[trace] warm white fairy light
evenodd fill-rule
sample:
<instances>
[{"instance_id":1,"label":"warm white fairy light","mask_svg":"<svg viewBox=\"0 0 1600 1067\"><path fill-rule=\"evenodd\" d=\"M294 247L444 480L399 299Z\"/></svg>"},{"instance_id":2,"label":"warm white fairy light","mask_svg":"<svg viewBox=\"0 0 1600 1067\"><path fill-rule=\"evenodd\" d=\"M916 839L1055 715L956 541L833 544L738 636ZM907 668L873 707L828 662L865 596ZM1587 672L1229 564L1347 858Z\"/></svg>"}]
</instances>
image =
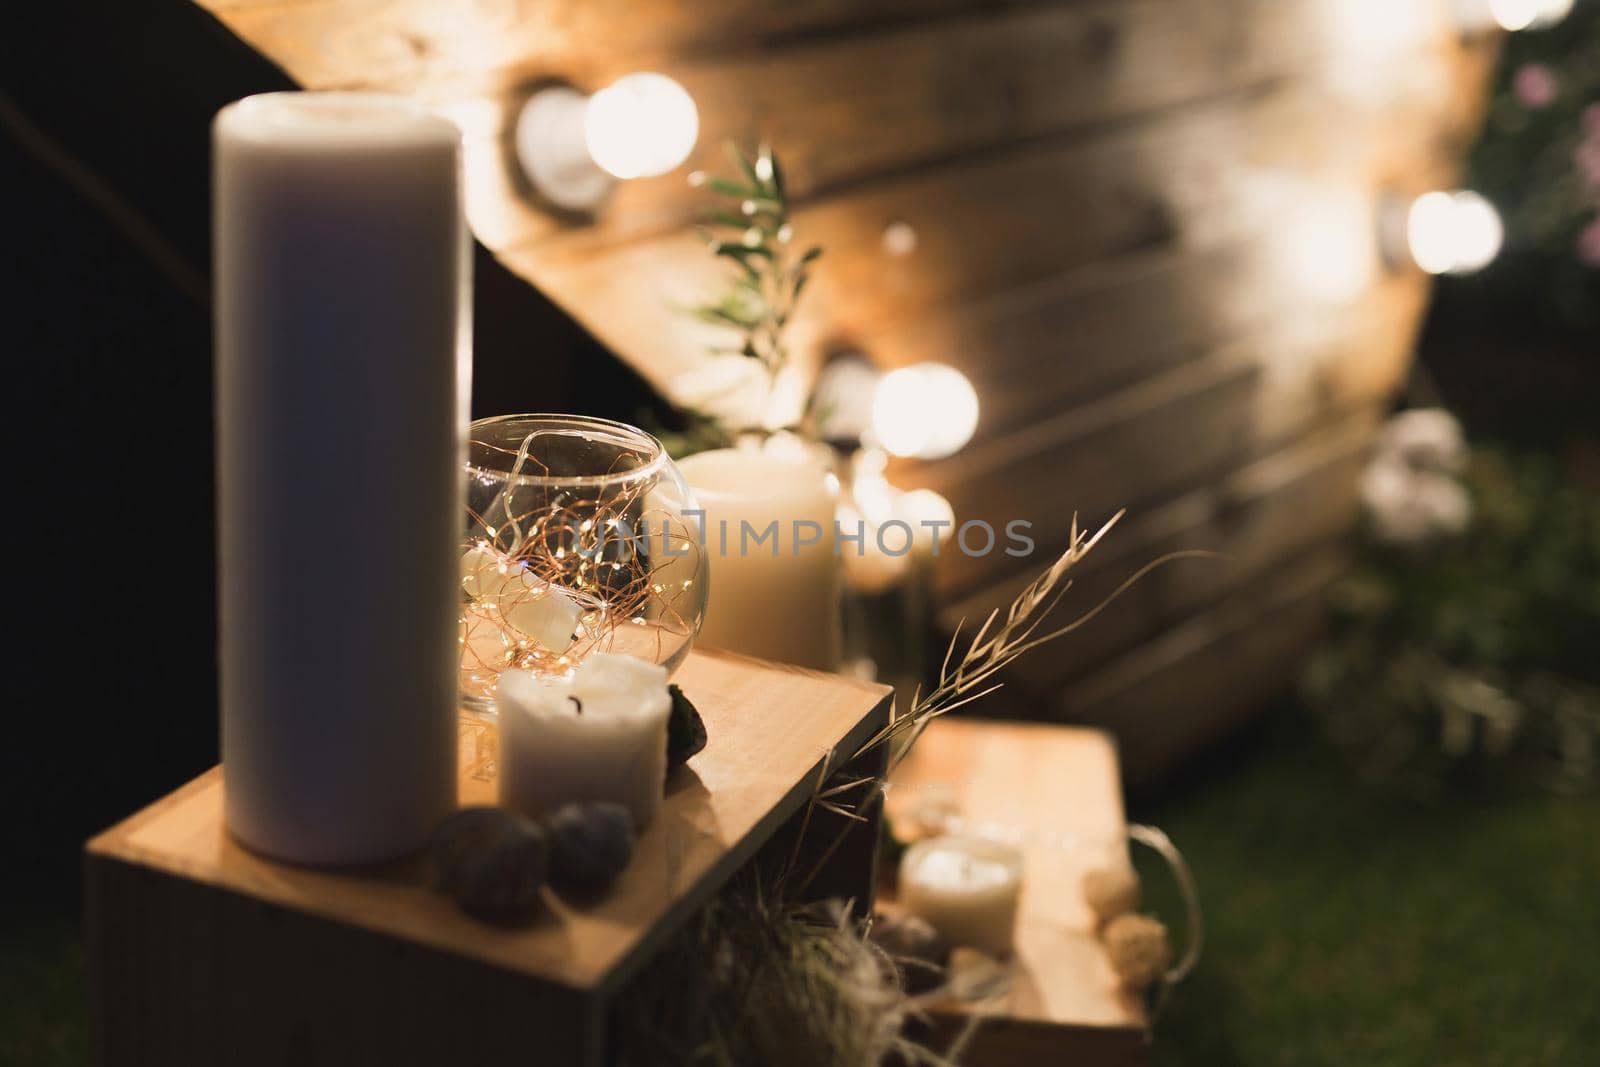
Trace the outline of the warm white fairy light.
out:
<instances>
[{"instance_id":1,"label":"warm white fairy light","mask_svg":"<svg viewBox=\"0 0 1600 1067\"><path fill-rule=\"evenodd\" d=\"M942 551L954 535L955 527L954 510L948 499L934 490L923 488L901 493L894 502L894 517L907 524L914 532L912 547L914 552L930 556Z\"/></svg>"},{"instance_id":2,"label":"warm white fairy light","mask_svg":"<svg viewBox=\"0 0 1600 1067\"><path fill-rule=\"evenodd\" d=\"M679 83L660 73L644 72L627 75L594 94L588 101L584 123L585 143L594 162L613 176L623 180L662 175L681 165L693 149L699 131L698 112L693 99Z\"/></svg>"},{"instance_id":3,"label":"warm white fairy light","mask_svg":"<svg viewBox=\"0 0 1600 1067\"><path fill-rule=\"evenodd\" d=\"M570 87L547 88L534 94L520 111L515 132L516 153L523 170L535 190L554 205L570 210L589 212L601 204L617 181L661 175L682 164L694 148L699 130L698 112L691 96L673 79L658 73L642 72L627 75L589 97Z\"/></svg>"},{"instance_id":4,"label":"warm white fairy light","mask_svg":"<svg viewBox=\"0 0 1600 1067\"><path fill-rule=\"evenodd\" d=\"M1493 21L1503 29L1514 32L1529 27L1537 19L1542 5L1538 0L1488 0L1488 10Z\"/></svg>"},{"instance_id":5,"label":"warm white fairy light","mask_svg":"<svg viewBox=\"0 0 1600 1067\"><path fill-rule=\"evenodd\" d=\"M1458 19L1468 29L1484 29L1495 27L1510 32L1532 29L1546 28L1562 21L1571 11L1574 0L1457 0Z\"/></svg>"},{"instance_id":6,"label":"warm white fairy light","mask_svg":"<svg viewBox=\"0 0 1600 1067\"><path fill-rule=\"evenodd\" d=\"M937 459L953 454L970 441L978 424L979 400L967 376L949 365L929 362L895 370L884 376L875 390L871 426L878 444L895 456Z\"/></svg>"},{"instance_id":7,"label":"warm white fairy light","mask_svg":"<svg viewBox=\"0 0 1600 1067\"><path fill-rule=\"evenodd\" d=\"M1405 219L1405 241L1411 257L1418 267L1431 274L1465 274L1481 270L1493 260L1500 250L1504 235L1501 219L1494 206L1476 192L1464 190L1453 192L1436 191L1424 194L1411 203Z\"/></svg>"}]
</instances>

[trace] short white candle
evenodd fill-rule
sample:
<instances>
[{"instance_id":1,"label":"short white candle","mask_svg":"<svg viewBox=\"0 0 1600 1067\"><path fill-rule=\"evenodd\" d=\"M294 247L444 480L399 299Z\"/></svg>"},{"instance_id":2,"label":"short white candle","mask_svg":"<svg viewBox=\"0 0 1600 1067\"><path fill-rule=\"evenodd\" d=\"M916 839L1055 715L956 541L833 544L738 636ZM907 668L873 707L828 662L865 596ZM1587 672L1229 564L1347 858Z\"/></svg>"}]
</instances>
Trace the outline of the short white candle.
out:
<instances>
[{"instance_id":1,"label":"short white candle","mask_svg":"<svg viewBox=\"0 0 1600 1067\"><path fill-rule=\"evenodd\" d=\"M681 461L680 468L705 514L705 547L710 560L710 597L697 644L822 670L837 670L841 656L840 560L834 549L837 485L829 472L810 460L751 450L726 449L697 454Z\"/></svg>"},{"instance_id":2,"label":"short white candle","mask_svg":"<svg viewBox=\"0 0 1600 1067\"><path fill-rule=\"evenodd\" d=\"M665 789L667 729L671 705L666 668L636 657L609 653L593 653L567 677L545 675L526 670L502 671L498 681L499 765L501 804L535 818L572 801L610 801L626 805L641 828L652 820L662 801Z\"/></svg>"},{"instance_id":3,"label":"short white candle","mask_svg":"<svg viewBox=\"0 0 1600 1067\"><path fill-rule=\"evenodd\" d=\"M909 913L925 919L953 944L975 948L999 957L1011 952L1023 872L1022 853L1008 844L972 837L942 837L919 842L909 847L901 862L898 893L901 906Z\"/></svg>"},{"instance_id":4,"label":"short white candle","mask_svg":"<svg viewBox=\"0 0 1600 1067\"><path fill-rule=\"evenodd\" d=\"M461 199L460 135L453 125L402 99L372 94L277 93L243 99L221 110L214 123L216 385L222 741L228 827L247 845L280 858L316 864L372 862L417 848L456 802L459 568L470 356L468 248Z\"/></svg>"}]
</instances>

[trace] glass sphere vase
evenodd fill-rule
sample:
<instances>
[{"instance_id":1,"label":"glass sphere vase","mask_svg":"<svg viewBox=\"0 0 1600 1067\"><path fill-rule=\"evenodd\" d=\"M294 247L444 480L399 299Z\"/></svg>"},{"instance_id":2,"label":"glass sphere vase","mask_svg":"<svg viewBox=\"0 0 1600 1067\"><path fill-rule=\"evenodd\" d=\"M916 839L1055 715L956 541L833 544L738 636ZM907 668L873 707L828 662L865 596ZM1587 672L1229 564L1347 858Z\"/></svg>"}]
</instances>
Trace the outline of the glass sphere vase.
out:
<instances>
[{"instance_id":1,"label":"glass sphere vase","mask_svg":"<svg viewBox=\"0 0 1600 1067\"><path fill-rule=\"evenodd\" d=\"M705 615L709 564L693 494L658 440L637 428L601 419L562 415L512 415L472 423L467 456L467 524L462 546L461 685L463 702L472 710L492 713L499 672L513 668L562 675L596 651L632 654L675 670L687 656Z\"/></svg>"}]
</instances>

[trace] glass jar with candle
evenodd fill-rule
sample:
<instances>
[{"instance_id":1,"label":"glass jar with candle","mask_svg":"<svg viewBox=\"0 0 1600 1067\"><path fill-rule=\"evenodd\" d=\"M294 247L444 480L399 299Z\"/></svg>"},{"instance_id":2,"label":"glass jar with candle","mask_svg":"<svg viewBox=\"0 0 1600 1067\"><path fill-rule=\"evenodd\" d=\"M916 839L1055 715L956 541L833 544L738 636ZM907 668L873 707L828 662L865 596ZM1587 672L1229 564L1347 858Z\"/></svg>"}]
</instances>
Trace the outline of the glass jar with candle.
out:
<instances>
[{"instance_id":1,"label":"glass jar with candle","mask_svg":"<svg viewBox=\"0 0 1600 1067\"><path fill-rule=\"evenodd\" d=\"M607 420L568 415L514 415L481 420L470 427L467 463L467 527L462 547L461 686L468 709L492 712L499 673L511 667L564 675L594 651L626 653L675 669L686 657L704 618L709 567L694 496L659 441L639 429Z\"/></svg>"}]
</instances>

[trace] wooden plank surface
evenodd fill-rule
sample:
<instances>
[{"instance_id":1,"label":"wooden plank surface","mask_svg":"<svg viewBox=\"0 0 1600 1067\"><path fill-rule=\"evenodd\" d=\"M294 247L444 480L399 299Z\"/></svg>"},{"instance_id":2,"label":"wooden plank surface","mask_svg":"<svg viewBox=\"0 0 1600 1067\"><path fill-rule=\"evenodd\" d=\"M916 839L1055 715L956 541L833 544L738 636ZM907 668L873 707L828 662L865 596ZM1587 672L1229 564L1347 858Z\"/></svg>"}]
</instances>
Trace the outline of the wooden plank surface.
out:
<instances>
[{"instance_id":1,"label":"wooden plank surface","mask_svg":"<svg viewBox=\"0 0 1600 1067\"><path fill-rule=\"evenodd\" d=\"M886 808L895 826L914 826L916 809L935 789L954 798L963 820L1018 843L1024 854L1024 883L1019 908L1015 959L1008 969L1011 985L1001 997L979 1009L986 1018L964 1063L1006 1064L1026 1061L1005 1058L1018 1035L1034 1023L1033 1048L1050 1058L1027 1062L1081 1062L1073 1056L1083 1038L1104 1035L1125 1055L1143 1046L1148 1021L1141 1000L1120 987L1095 934L1092 916L1082 896L1081 880L1087 870L1127 859L1126 831L1116 749L1108 737L1098 730L1032 723L994 722L953 718L934 721L892 777ZM970 1007L958 1005L936 1009L943 1014L963 1015Z\"/></svg>"},{"instance_id":2,"label":"wooden plank surface","mask_svg":"<svg viewBox=\"0 0 1600 1067\"><path fill-rule=\"evenodd\" d=\"M1151 510L1131 513L1073 574L1073 588L1041 626L1046 630L1069 623L1105 599L1142 566L1167 553L1189 550L1213 551L1215 557L1176 561L1147 575L1087 625L1043 655L1025 656L1006 671L1007 683L1040 700L1134 646L1293 558L1340 537L1354 522L1358 512L1357 483L1378 413L1368 408ZM996 608L1005 609L1033 577L1030 571L981 590L942 609L939 626L947 634L964 621L973 626Z\"/></svg>"},{"instance_id":3,"label":"wooden plank surface","mask_svg":"<svg viewBox=\"0 0 1600 1067\"><path fill-rule=\"evenodd\" d=\"M1074 514L1086 524L1101 521L1119 508L1154 504L1237 469L1346 413L1380 404L1404 379L1426 286L1416 279L1400 277L1370 291L1349 308L1330 308L1318 315L1280 316L1249 336L1124 389L934 464L898 464L894 469L901 484L932 486L952 501L958 521L982 517L999 526L1016 518L1031 521L1041 555L1065 541ZM941 552L935 576L948 596L1033 569L1034 559L1019 561L997 552L980 558Z\"/></svg>"},{"instance_id":4,"label":"wooden plank surface","mask_svg":"<svg viewBox=\"0 0 1600 1067\"><path fill-rule=\"evenodd\" d=\"M548 914L526 930L494 930L464 916L449 899L427 888L420 862L361 872L315 870L281 865L244 850L225 832L222 820L223 768L210 773L89 842L88 853L203 885L575 989L604 992L614 989L683 918L756 850L806 798L825 766L834 767L887 718L890 694L886 687L709 652L695 652L676 678L703 711L710 739L708 747L669 781L667 803L642 835L634 861L613 891L595 906L578 909L548 894ZM494 795L494 775L471 744L463 747L462 802L488 803Z\"/></svg>"},{"instance_id":5,"label":"wooden plank surface","mask_svg":"<svg viewBox=\"0 0 1600 1067\"><path fill-rule=\"evenodd\" d=\"M1300 64L1316 39L1304 32L1308 8L1272 0L1196 0L1190 4L1154 3L1040 5L802 42L796 46L672 61L664 68L688 88L699 106L703 135L686 168L724 168L723 142L769 140L781 147L790 194L803 201L868 179L1249 86ZM476 160L474 195L507 208L506 215L477 216L479 236L496 249L543 241L613 244L682 225L695 217L704 197L674 176L663 180L630 182L592 225L567 229L537 210L523 210L505 156L505 137L530 83L553 72L539 60L459 79L429 81L423 91L467 130ZM1234 23L1218 17L1223 8L1241 8Z\"/></svg>"},{"instance_id":6,"label":"wooden plank surface","mask_svg":"<svg viewBox=\"0 0 1600 1067\"><path fill-rule=\"evenodd\" d=\"M1150 783L1195 751L1217 741L1254 714L1287 697L1298 678L1304 652L1320 634L1326 617L1325 589L1348 565L1344 548L1331 544L1289 561L1273 573L1191 617L1059 693L1046 715L1056 721L1092 723L1117 734L1125 779L1132 784Z\"/></svg>"}]
</instances>

